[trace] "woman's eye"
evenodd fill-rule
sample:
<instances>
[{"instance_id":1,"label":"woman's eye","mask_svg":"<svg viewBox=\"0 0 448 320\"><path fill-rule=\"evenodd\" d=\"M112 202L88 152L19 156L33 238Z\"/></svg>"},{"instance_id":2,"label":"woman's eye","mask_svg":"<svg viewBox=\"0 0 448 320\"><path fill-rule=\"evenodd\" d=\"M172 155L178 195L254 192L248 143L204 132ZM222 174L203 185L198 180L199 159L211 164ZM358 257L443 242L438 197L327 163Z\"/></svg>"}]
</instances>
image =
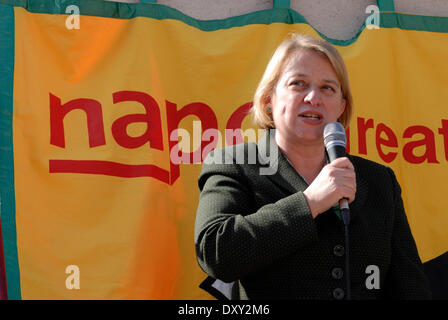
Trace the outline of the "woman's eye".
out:
<instances>
[{"instance_id":1,"label":"woman's eye","mask_svg":"<svg viewBox=\"0 0 448 320\"><path fill-rule=\"evenodd\" d=\"M302 87L305 86L305 82L301 80L296 80L292 82L291 85Z\"/></svg>"},{"instance_id":2,"label":"woman's eye","mask_svg":"<svg viewBox=\"0 0 448 320\"><path fill-rule=\"evenodd\" d=\"M326 91L335 92L334 88L330 86L323 86L322 88L326 90Z\"/></svg>"}]
</instances>

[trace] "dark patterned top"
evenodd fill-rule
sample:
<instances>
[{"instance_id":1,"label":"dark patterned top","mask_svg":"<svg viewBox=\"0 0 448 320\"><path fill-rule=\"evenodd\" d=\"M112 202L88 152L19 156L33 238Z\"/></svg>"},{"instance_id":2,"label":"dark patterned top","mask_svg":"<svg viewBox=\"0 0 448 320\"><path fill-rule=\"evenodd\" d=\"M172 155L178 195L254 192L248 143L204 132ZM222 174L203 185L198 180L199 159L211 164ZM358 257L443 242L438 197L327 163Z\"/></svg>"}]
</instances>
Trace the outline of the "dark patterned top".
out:
<instances>
[{"instance_id":1,"label":"dark patterned top","mask_svg":"<svg viewBox=\"0 0 448 320\"><path fill-rule=\"evenodd\" d=\"M227 282L237 281L240 299L344 299L346 289L344 225L331 209L313 219L303 192L308 186L281 153L273 140L273 135L268 132L258 143L248 143L215 150L205 160L199 180L200 196L195 225L195 244L199 265L209 276ZM431 293L403 207L400 187L393 172L390 168L359 157L348 155L355 168L357 189L355 199L350 205L351 217L349 231L351 299L430 299ZM260 169L269 166L276 169L274 174L260 174ZM250 159L255 149L257 156L256 162Z\"/></svg>"}]
</instances>

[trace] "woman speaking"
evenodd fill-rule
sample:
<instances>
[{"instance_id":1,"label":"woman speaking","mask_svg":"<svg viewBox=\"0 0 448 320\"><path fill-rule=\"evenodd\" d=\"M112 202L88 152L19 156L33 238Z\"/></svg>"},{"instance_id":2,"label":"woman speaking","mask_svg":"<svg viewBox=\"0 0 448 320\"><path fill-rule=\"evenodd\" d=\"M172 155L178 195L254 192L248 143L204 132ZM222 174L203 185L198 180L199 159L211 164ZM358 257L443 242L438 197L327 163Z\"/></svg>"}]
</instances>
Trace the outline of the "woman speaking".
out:
<instances>
[{"instance_id":1,"label":"woman speaking","mask_svg":"<svg viewBox=\"0 0 448 320\"><path fill-rule=\"evenodd\" d=\"M208 155L199 178L200 198L196 216L195 241L198 264L212 278L237 285L232 298L247 299L362 299L430 299L431 293L403 207L400 187L391 168L349 154L330 162L324 145L323 132L326 124L337 121L347 128L353 110L353 106L346 67L337 50L328 42L314 37L295 34L283 41L274 53L256 90L252 112L256 123L267 132L257 143L247 143L215 150ZM344 197L348 201L350 212L349 232L345 236L338 203ZM260 169L267 166L277 169L271 174L260 174ZM258 156L256 163L247 161L254 149ZM269 165L260 159L271 154ZM236 159L247 159L244 163Z\"/></svg>"}]
</instances>

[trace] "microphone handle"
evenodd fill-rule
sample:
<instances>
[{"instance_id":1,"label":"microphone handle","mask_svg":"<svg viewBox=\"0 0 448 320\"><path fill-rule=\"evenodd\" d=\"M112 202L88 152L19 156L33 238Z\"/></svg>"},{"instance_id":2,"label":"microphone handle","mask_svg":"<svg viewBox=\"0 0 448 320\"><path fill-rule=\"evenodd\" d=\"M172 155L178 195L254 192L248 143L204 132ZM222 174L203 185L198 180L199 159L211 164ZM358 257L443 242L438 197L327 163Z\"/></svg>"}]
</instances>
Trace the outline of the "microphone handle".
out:
<instances>
[{"instance_id":1,"label":"microphone handle","mask_svg":"<svg viewBox=\"0 0 448 320\"><path fill-rule=\"evenodd\" d=\"M346 198L343 198L339 200L339 205L341 210L345 209L349 209L348 202Z\"/></svg>"},{"instance_id":2,"label":"microphone handle","mask_svg":"<svg viewBox=\"0 0 448 320\"><path fill-rule=\"evenodd\" d=\"M341 145L337 145L326 149L329 160L332 162L338 158L347 156L346 155L346 151L345 147L339 146Z\"/></svg>"},{"instance_id":3,"label":"microphone handle","mask_svg":"<svg viewBox=\"0 0 448 320\"><path fill-rule=\"evenodd\" d=\"M339 200L339 203L341 214L342 219L345 225L349 225L350 219L350 211L347 199L345 198L343 198Z\"/></svg>"}]
</instances>

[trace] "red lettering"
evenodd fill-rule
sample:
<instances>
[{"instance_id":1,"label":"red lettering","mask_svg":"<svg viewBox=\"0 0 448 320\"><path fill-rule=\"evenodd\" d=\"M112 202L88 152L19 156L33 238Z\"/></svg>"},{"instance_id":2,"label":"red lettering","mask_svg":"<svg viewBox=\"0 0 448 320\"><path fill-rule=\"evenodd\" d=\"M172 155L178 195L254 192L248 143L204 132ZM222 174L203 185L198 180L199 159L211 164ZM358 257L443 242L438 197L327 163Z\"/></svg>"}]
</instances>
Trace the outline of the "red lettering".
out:
<instances>
[{"instance_id":1,"label":"red lettering","mask_svg":"<svg viewBox=\"0 0 448 320\"><path fill-rule=\"evenodd\" d=\"M132 165L108 161L90 160L49 160L49 173L67 173L90 174L97 174L129 178L140 177L151 177L163 182L169 184L169 173L168 171L151 164L137 165Z\"/></svg>"},{"instance_id":2,"label":"red lettering","mask_svg":"<svg viewBox=\"0 0 448 320\"><path fill-rule=\"evenodd\" d=\"M253 105L252 101L241 106L235 110L229 118L227 123L225 132L226 134L226 142L228 146L241 143L245 142L244 141L241 132L242 123L245 117L250 113L250 109L251 109ZM228 134L228 132L232 132L234 134Z\"/></svg>"},{"instance_id":3,"label":"red lettering","mask_svg":"<svg viewBox=\"0 0 448 320\"><path fill-rule=\"evenodd\" d=\"M117 119L112 125L112 133L114 138L119 145L126 148L138 148L149 142L149 147L159 150L163 150L163 142L161 120L159 107L155 99L146 93L133 91L121 91L113 94L113 100L114 104L126 101L136 101L143 105L146 111L146 114L130 114ZM137 122L142 122L148 124L145 133L138 137L132 137L128 135L126 130L128 125Z\"/></svg>"},{"instance_id":4,"label":"red lettering","mask_svg":"<svg viewBox=\"0 0 448 320\"><path fill-rule=\"evenodd\" d=\"M435 140L433 131L428 128L424 126L412 126L407 128L403 134L403 138L410 138L416 134L423 134L424 138L423 139L406 143L403 149L403 156L405 160L411 163L416 164L423 163L426 159L430 163L439 163L436 158ZM414 155L413 150L420 146L426 146L425 152L422 156L418 156Z\"/></svg>"},{"instance_id":5,"label":"red lettering","mask_svg":"<svg viewBox=\"0 0 448 320\"><path fill-rule=\"evenodd\" d=\"M217 119L213 110L206 104L199 102L194 102L186 105L178 110L175 103L165 101L167 122L169 154L176 152L183 163L201 163L205 158L217 145L219 136ZM139 103L145 108L145 113L137 114L128 114L117 119L113 122L111 128L112 134L117 144L125 148L138 148L148 144L151 149L164 150L160 109L155 99L148 94L136 91L121 91L113 93L113 104L130 101ZM122 177L152 177L169 184L173 184L180 175L179 161L175 163L170 156L170 171L166 170L150 164L134 165L98 160L49 160L50 173L72 173L101 174ZM106 144L105 139L102 109L101 104L96 100L84 98L72 100L62 104L60 98L50 93L50 143L55 146L65 148L64 118L70 112L76 109L84 111L86 115L89 141L90 148ZM416 134L424 135L422 139L410 141L405 144L402 151L404 160L410 163L417 164L424 162L437 163L435 139L433 131L426 126L411 126L403 132L403 139L411 138ZM398 148L397 137L392 129L383 123L379 123L375 130L375 142L379 157L388 164L396 159L398 152L394 150L386 152L383 147ZM228 119L225 130L226 135L225 139L228 146L244 142L241 128L243 122L249 114L253 104L249 101L235 110ZM200 147L192 152L182 152L177 148L180 135L183 131L177 130L181 121L189 116L194 116L200 120L201 126L198 121L193 123L194 134L202 129ZM367 155L367 131L374 128L374 119L357 118L358 148L359 154ZM448 120L442 118L442 124L438 131L443 137L445 152L445 158L448 162ZM144 133L136 137L129 136L127 132L128 126L134 123L146 123L146 129ZM350 127L345 130L347 139L346 150L350 154ZM419 147L425 147L423 155L416 155L415 149ZM181 139L189 139L190 135L184 134Z\"/></svg>"},{"instance_id":6,"label":"red lettering","mask_svg":"<svg viewBox=\"0 0 448 320\"><path fill-rule=\"evenodd\" d=\"M448 120L442 119L442 127L438 129L438 133L442 135L444 139L444 144L445 158L448 162Z\"/></svg>"},{"instance_id":7,"label":"red lettering","mask_svg":"<svg viewBox=\"0 0 448 320\"><path fill-rule=\"evenodd\" d=\"M398 143L397 138L393 131L388 127L382 123L377 125L376 132L376 146L378 153L383 161L389 163L393 161L397 156L397 152L384 153L382 149L382 145L395 148L398 147ZM382 132L387 135L387 139L381 137Z\"/></svg>"},{"instance_id":8,"label":"red lettering","mask_svg":"<svg viewBox=\"0 0 448 320\"><path fill-rule=\"evenodd\" d=\"M368 119L366 123L364 118L358 118L357 120L358 134L358 152L361 154L367 155L366 138L366 132L369 128L373 128L374 127L374 123L373 119Z\"/></svg>"},{"instance_id":9,"label":"red lettering","mask_svg":"<svg viewBox=\"0 0 448 320\"><path fill-rule=\"evenodd\" d=\"M174 130L178 129L178 126L182 119L190 115L198 117L201 122L201 127L203 132L212 128L218 129L217 119L212 109L206 104L198 102L191 103L178 110L177 109L177 104L166 101L167 124L168 128L169 144L169 150L171 155L171 149L177 145L176 136L175 131L173 137L172 134ZM208 143L205 141L201 141L201 145L198 149L191 153L188 153L190 160L188 163L195 163L203 161L202 154L202 150L210 143L214 144L216 147L217 141L213 141ZM171 185L180 175L179 165L170 161L171 170Z\"/></svg>"},{"instance_id":10,"label":"red lettering","mask_svg":"<svg viewBox=\"0 0 448 320\"><path fill-rule=\"evenodd\" d=\"M87 118L87 124L90 148L106 144L105 139L103 120L101 104L97 100L83 98L72 100L62 105L61 103L61 99L50 93L50 144L63 148L65 148L65 136L63 120L66 115L71 111L77 109L83 110L86 114Z\"/></svg>"}]
</instances>

